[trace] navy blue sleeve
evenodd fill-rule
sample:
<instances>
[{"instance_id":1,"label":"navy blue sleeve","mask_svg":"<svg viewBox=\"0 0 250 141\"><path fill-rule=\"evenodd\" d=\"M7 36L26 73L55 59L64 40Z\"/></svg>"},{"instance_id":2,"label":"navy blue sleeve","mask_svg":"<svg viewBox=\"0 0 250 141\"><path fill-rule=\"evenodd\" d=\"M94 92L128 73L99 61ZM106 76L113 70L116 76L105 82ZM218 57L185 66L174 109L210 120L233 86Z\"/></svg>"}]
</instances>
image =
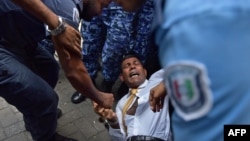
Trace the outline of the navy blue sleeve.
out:
<instances>
[{"instance_id":1,"label":"navy blue sleeve","mask_svg":"<svg viewBox=\"0 0 250 141\"><path fill-rule=\"evenodd\" d=\"M57 14L57 15L62 17L66 23L72 26L77 30L80 22L80 17L79 12L76 6L76 3L72 0L43 0L43 1L53 12Z\"/></svg>"},{"instance_id":2,"label":"navy blue sleeve","mask_svg":"<svg viewBox=\"0 0 250 141\"><path fill-rule=\"evenodd\" d=\"M38 41L44 38L45 38L45 31L44 24L34 17L28 13L24 11L9 0L1 0L0 3L0 32L1 38L5 38L8 42L14 45L22 46L34 44Z\"/></svg>"}]
</instances>

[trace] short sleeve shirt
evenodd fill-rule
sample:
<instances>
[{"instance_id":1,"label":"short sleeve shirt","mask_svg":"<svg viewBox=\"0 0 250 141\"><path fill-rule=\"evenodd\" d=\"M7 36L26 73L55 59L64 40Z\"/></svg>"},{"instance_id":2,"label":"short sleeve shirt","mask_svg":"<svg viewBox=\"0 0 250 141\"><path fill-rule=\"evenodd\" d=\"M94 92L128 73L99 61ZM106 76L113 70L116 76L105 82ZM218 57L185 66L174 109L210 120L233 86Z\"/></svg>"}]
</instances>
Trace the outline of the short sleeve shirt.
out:
<instances>
[{"instance_id":1,"label":"short sleeve shirt","mask_svg":"<svg viewBox=\"0 0 250 141\"><path fill-rule=\"evenodd\" d=\"M14 45L23 46L32 44L36 43L42 39L44 39L48 34L46 31L45 25L40 21L13 3L9 0L1 0L0 3L0 33L1 37L2 37L10 43ZM46 5L54 12L58 15L62 17L67 23L76 28L78 28L78 26L80 19L80 13L78 8L77 5L82 3L82 1L80 0L43 0L44 4Z\"/></svg>"}]
</instances>

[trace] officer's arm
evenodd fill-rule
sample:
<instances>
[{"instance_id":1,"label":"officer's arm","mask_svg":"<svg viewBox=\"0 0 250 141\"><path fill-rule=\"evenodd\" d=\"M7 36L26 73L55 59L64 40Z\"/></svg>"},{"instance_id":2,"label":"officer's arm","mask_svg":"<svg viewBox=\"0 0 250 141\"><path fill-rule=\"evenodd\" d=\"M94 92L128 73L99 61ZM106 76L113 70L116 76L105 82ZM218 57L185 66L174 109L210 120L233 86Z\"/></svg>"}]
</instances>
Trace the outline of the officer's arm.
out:
<instances>
[{"instance_id":1,"label":"officer's arm","mask_svg":"<svg viewBox=\"0 0 250 141\"><path fill-rule=\"evenodd\" d=\"M24 9L32 14L37 18L49 26L50 29L54 29L58 27L59 25L59 23L58 16L52 11L40 0L11 0L15 3ZM67 50L65 50L66 56L64 56L68 59L70 59L70 53L68 52L72 52L80 57L81 55L81 49L80 45L81 41L81 37L79 32L71 26L67 25L67 27L65 30L65 31L58 35L53 37L53 43L58 42L56 43L61 45L59 46Z\"/></svg>"},{"instance_id":2,"label":"officer's arm","mask_svg":"<svg viewBox=\"0 0 250 141\"><path fill-rule=\"evenodd\" d=\"M66 76L70 82L71 84L77 91L91 99L100 105L105 107L108 108L112 107L113 101L114 99L112 94L108 94L98 91L93 84L91 79L89 75L87 70L82 61L79 57L72 53L71 54L70 53L71 57L69 60L65 58L65 56L64 49L59 46L58 44L54 44L54 45L59 57L59 60Z\"/></svg>"}]
</instances>

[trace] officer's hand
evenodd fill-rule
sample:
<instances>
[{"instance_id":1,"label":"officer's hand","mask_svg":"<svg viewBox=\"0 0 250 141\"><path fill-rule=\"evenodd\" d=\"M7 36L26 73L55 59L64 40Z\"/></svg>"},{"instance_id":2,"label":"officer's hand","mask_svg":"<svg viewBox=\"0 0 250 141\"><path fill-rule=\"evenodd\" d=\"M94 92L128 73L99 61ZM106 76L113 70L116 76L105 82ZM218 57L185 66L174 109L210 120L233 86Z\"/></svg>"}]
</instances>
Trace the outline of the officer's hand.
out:
<instances>
[{"instance_id":1,"label":"officer's hand","mask_svg":"<svg viewBox=\"0 0 250 141\"><path fill-rule=\"evenodd\" d=\"M99 105L95 102L93 102L93 105L94 111L104 119L106 119L110 121L116 121L117 119L116 114L113 110L109 108L105 108Z\"/></svg>"},{"instance_id":2,"label":"officer's hand","mask_svg":"<svg viewBox=\"0 0 250 141\"><path fill-rule=\"evenodd\" d=\"M81 37L79 32L69 25L67 23L65 31L60 34L56 36L52 36L52 39L54 43L55 44L59 47L58 49L62 50L62 51L64 55L68 60L70 59L70 55L69 52L71 52L75 54L80 57L82 57L81 50Z\"/></svg>"},{"instance_id":3,"label":"officer's hand","mask_svg":"<svg viewBox=\"0 0 250 141\"><path fill-rule=\"evenodd\" d=\"M159 112L163 107L164 101L166 94L166 89L163 82L161 82L161 83L150 90L149 102L151 107L151 110L154 112Z\"/></svg>"},{"instance_id":4,"label":"officer's hand","mask_svg":"<svg viewBox=\"0 0 250 141\"><path fill-rule=\"evenodd\" d=\"M112 108L114 100L113 94L112 93L108 93L100 92L101 97L97 100L99 101L95 101L97 104L105 108Z\"/></svg>"}]
</instances>

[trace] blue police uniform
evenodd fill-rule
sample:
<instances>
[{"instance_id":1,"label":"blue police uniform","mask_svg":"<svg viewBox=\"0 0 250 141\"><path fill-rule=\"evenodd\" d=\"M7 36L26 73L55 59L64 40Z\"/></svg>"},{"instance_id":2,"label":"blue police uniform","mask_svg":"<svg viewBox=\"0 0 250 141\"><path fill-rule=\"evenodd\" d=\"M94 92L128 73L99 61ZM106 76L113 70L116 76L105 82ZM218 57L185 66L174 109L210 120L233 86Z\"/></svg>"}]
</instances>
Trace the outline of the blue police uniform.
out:
<instances>
[{"instance_id":1,"label":"blue police uniform","mask_svg":"<svg viewBox=\"0 0 250 141\"><path fill-rule=\"evenodd\" d=\"M227 124L250 124L250 113L249 109L250 105L250 74L249 76L250 65L249 61L250 43L250 2L247 0L231 0L223 1L211 0L207 1L201 0L191 0L187 1L179 0L167 0L161 14L159 11L156 27L156 41L160 50L160 61L165 70L165 83L169 89L169 93L175 110L172 116L173 137L175 141L223 141L223 127ZM161 3L157 6L161 10Z\"/></svg>"},{"instance_id":2,"label":"blue police uniform","mask_svg":"<svg viewBox=\"0 0 250 141\"><path fill-rule=\"evenodd\" d=\"M30 129L31 134L34 140L41 141L49 140L55 132L57 124L57 113L58 97L53 89L57 83L58 77L58 64L53 55L43 48L38 47L37 43L48 35L46 32L44 24L29 14L24 11L19 7L15 5L9 0L0 0L0 38L1 36L0 45L0 95L9 103L15 106L23 114L25 123ZM69 24L77 28L79 21L79 11L76 5L80 4L75 1L61 0L43 0L44 3L56 13L62 17Z\"/></svg>"},{"instance_id":3,"label":"blue police uniform","mask_svg":"<svg viewBox=\"0 0 250 141\"><path fill-rule=\"evenodd\" d=\"M81 32L84 40L83 43L83 61L92 79L95 79L98 69L100 66L98 58L101 54L102 60L102 73L106 81L110 82L114 82L118 78L120 67L120 63L124 54L131 51L136 52L140 56L142 61L145 62L148 51L150 47L151 41L151 24L153 16L153 1L151 0L146 2L142 9L136 12L132 13L126 12L119 6L115 3L111 2L109 6L103 9L102 15L94 18L89 22L83 21L82 26L82 30Z\"/></svg>"},{"instance_id":4,"label":"blue police uniform","mask_svg":"<svg viewBox=\"0 0 250 141\"><path fill-rule=\"evenodd\" d=\"M97 17L93 17L91 21L83 21L82 24L81 32L83 39L82 48L83 60L84 64L87 69L90 76L93 80L95 79L100 66L99 61L99 57L102 51L102 48L105 41L106 35L106 28L104 24L103 25L102 17L100 16L95 16Z\"/></svg>"}]
</instances>

